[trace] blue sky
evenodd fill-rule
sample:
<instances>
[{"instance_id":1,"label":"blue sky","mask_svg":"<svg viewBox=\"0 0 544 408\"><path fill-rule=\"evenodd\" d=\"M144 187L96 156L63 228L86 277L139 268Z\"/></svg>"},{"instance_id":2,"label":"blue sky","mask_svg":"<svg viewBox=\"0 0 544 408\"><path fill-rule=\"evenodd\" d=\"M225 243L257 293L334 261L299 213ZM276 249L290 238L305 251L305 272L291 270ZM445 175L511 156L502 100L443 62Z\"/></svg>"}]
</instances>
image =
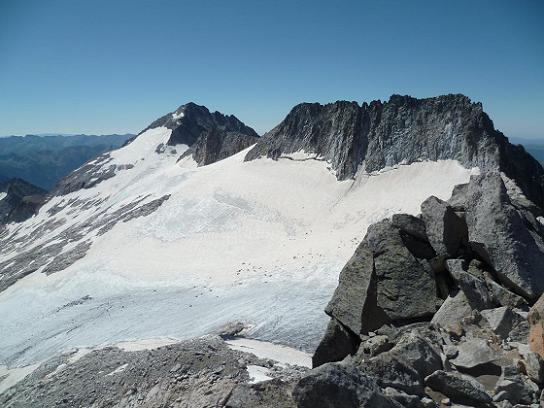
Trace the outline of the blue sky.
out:
<instances>
[{"instance_id":1,"label":"blue sky","mask_svg":"<svg viewBox=\"0 0 544 408\"><path fill-rule=\"evenodd\" d=\"M394 93L424 97L447 93L464 93L483 104L498 128L510 136L536 138L544 135L544 1L464 1L399 1L229 1L49 0L0 0L0 135L52 132L73 133L137 132L161 115L188 101L206 105L211 109L234 114L260 132L268 130L280 121L294 104L305 101L329 102L341 99L364 101L387 98Z\"/></svg>"}]
</instances>

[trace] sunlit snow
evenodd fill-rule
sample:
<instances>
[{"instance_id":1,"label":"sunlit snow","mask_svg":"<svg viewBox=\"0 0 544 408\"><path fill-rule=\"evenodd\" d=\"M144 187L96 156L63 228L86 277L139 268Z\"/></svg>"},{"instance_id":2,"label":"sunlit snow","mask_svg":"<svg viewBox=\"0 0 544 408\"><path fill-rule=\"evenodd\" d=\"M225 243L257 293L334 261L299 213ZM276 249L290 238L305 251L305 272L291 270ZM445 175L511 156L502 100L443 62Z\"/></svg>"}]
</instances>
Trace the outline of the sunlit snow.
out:
<instances>
[{"instance_id":1,"label":"sunlit snow","mask_svg":"<svg viewBox=\"0 0 544 408\"><path fill-rule=\"evenodd\" d=\"M326 162L315 160L260 159L244 163L245 151L209 166L197 167L190 157L177 161L187 146L175 146L175 151L156 153L157 146L167 142L171 131L165 128L147 130L127 146L112 153L112 160L104 165L134 165L93 187L52 199L41 209L39 214L21 225L11 224L7 227L13 239L29 235L50 216L46 212L60 203L68 204L72 199L97 200L95 205L75 211L68 206L53 216L57 219L66 218L66 223L55 227L44 237L33 240L29 246L53 240L67 228L101 216L139 198L147 202L170 193L170 198L150 215L119 223L103 235L88 233L92 245L86 256L64 270L47 276L38 270L0 293L0 333L10 333L0 336L0 362L10 365L32 364L65 349L152 338L182 339L203 335L228 322L241 321L251 325L247 336L292 346L311 353L322 334L328 319L323 310L335 288L340 270L364 236L368 225L398 212L419 213L419 204L431 194L447 200L456 184L465 183L476 170L465 169L454 161L424 162L388 169L376 174L360 174L353 180L337 181ZM88 295L88 301L69 307L62 306ZM9 261L15 251L0 254L0 262Z\"/></svg>"}]
</instances>

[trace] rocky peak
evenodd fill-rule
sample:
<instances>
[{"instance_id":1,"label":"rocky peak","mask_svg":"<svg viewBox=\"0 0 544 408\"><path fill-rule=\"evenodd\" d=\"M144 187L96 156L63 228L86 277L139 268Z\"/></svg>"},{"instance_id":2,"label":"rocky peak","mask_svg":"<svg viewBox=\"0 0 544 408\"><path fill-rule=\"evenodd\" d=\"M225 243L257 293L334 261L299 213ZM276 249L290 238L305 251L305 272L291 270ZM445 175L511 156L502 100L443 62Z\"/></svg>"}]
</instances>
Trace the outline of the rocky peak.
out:
<instances>
[{"instance_id":1,"label":"rocky peak","mask_svg":"<svg viewBox=\"0 0 544 408\"><path fill-rule=\"evenodd\" d=\"M501 171L516 182L528 198L541 207L544 203L544 171L539 163L528 154L522 147L511 145L502 133L494 129L493 122L483 110L481 103L474 103L465 95L453 94L429 98L419 99L408 96L392 95L387 102L376 101L359 105L355 102L338 101L327 105L305 103L295 106L282 123L263 136L254 148L247 153L246 160L252 160L264 156L277 159L283 155L303 150L330 162L339 180L351 178L360 170L371 172L399 164L408 164L423 160L457 160L466 167L478 167L483 171Z\"/></svg>"},{"instance_id":2,"label":"rocky peak","mask_svg":"<svg viewBox=\"0 0 544 408\"><path fill-rule=\"evenodd\" d=\"M170 145L184 144L190 146L197 142L201 136L213 131L218 131L225 134L229 132L236 132L250 139L258 138L258 134L251 128L247 126L233 115L225 115L217 111L211 112L204 106L189 102L170 113L154 121L147 129L163 126L173 130L168 143Z\"/></svg>"},{"instance_id":3,"label":"rocky peak","mask_svg":"<svg viewBox=\"0 0 544 408\"><path fill-rule=\"evenodd\" d=\"M14 178L0 181L0 224L14 221L19 222L33 216L43 201L46 191L23 180L18 178Z\"/></svg>"}]
</instances>

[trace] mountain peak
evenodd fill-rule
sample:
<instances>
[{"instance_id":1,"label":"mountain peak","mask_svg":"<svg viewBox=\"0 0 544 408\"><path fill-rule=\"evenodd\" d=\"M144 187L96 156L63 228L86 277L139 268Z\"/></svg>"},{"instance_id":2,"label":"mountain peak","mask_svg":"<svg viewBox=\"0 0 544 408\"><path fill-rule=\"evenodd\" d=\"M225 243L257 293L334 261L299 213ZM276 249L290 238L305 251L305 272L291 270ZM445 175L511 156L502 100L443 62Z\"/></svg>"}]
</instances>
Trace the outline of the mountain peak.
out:
<instances>
[{"instance_id":1,"label":"mountain peak","mask_svg":"<svg viewBox=\"0 0 544 408\"><path fill-rule=\"evenodd\" d=\"M494 129L493 123L483 110L481 103L474 103L466 95L452 94L423 99L393 94L387 102L375 101L360 105L356 102L340 101L324 105L317 103L303 103L294 107L280 124L264 135L246 156L246 161L265 156L276 160L283 155L301 151L315 155L330 162L339 180L353 177L358 171L375 172L386 167L428 160L456 160L466 167L478 167L482 170L492 169L502 171L517 182L524 193L539 205L544 204L544 171L539 163L521 149L511 145L503 134Z\"/></svg>"}]
</instances>

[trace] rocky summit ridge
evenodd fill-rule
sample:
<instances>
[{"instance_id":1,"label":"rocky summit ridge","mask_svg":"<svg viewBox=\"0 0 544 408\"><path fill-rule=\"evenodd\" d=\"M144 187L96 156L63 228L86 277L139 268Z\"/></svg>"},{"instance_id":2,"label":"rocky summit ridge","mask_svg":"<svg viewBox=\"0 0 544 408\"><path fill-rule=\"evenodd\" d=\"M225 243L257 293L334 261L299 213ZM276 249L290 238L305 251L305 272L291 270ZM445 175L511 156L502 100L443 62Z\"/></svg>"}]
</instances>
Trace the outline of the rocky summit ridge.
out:
<instances>
[{"instance_id":1,"label":"rocky summit ridge","mask_svg":"<svg viewBox=\"0 0 544 408\"><path fill-rule=\"evenodd\" d=\"M316 103L303 103L295 106L282 122L262 137L254 148L247 153L246 160L252 160L264 156L277 159L285 155L303 150L329 162L340 180L352 177L361 169L367 172L374 172L389 166L411 163L424 160L458 160L464 167L478 167L483 171L501 171L514 180L527 196L540 207L544 202L544 170L521 146L513 146L502 133L494 129L492 121L483 110L481 103L474 103L467 97L458 93L430 98L419 99L408 96L394 95L386 102L374 101L360 105L356 102L340 101L323 105Z\"/></svg>"}]
</instances>

